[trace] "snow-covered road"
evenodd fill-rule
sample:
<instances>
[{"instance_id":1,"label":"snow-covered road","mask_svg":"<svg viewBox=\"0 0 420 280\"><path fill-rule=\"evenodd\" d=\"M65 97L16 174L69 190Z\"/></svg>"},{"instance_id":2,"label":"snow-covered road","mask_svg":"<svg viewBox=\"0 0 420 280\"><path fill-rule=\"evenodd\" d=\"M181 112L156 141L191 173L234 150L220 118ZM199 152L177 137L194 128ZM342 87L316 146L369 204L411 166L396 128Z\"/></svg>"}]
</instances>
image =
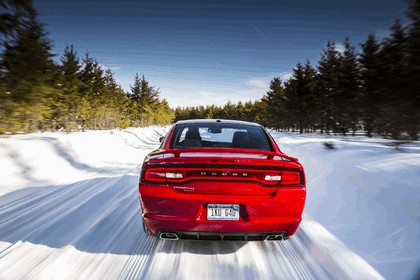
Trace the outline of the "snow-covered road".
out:
<instances>
[{"instance_id":1,"label":"snow-covered road","mask_svg":"<svg viewBox=\"0 0 420 280\"><path fill-rule=\"evenodd\" d=\"M158 145L158 138L166 132L162 127L119 131L77 133L68 135L58 133L26 135L0 139L0 165L2 172L0 179L0 279L382 279L381 275L367 263L307 214L297 233L287 241L259 242L167 241L144 235L141 229L141 213L137 192L139 165L147 153Z\"/></svg>"},{"instance_id":2,"label":"snow-covered road","mask_svg":"<svg viewBox=\"0 0 420 280\"><path fill-rule=\"evenodd\" d=\"M0 260L0 279L78 278L99 279L119 278L128 279L298 279L321 279L351 277L359 279L352 270L346 271L346 266L340 268L341 263L335 263L322 246L313 243L310 237L302 229L290 240L283 242L226 242L192 241L166 241L144 235L141 229L139 203L136 188L138 181L138 167L125 174L116 174L112 177L96 177L71 184L52 187L38 187L19 192L13 192L0 197ZM374 271L364 264L371 275L375 275Z\"/></svg>"}]
</instances>

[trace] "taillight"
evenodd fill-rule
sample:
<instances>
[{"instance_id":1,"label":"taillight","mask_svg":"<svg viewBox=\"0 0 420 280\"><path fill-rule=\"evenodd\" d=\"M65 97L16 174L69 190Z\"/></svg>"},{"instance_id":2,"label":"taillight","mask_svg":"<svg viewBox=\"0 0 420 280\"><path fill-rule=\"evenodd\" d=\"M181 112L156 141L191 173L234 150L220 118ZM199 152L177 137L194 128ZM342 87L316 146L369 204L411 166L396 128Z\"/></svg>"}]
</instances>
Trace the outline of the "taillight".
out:
<instances>
[{"instance_id":1,"label":"taillight","mask_svg":"<svg viewBox=\"0 0 420 280\"><path fill-rule=\"evenodd\" d=\"M154 182L166 182L165 169L163 168L148 168L145 173L144 178L145 181Z\"/></svg>"},{"instance_id":2,"label":"taillight","mask_svg":"<svg viewBox=\"0 0 420 280\"><path fill-rule=\"evenodd\" d=\"M178 182L183 179L185 178L184 174L181 170L175 169L170 169L166 168L166 169L162 167L163 168L148 168L145 173L144 178L145 181L150 182L159 182L163 183L170 182Z\"/></svg>"},{"instance_id":3,"label":"taillight","mask_svg":"<svg viewBox=\"0 0 420 280\"><path fill-rule=\"evenodd\" d=\"M177 182L181 181L185 178L184 171L180 170L182 169L170 168L166 168L165 173L166 178L168 182Z\"/></svg>"},{"instance_id":4,"label":"taillight","mask_svg":"<svg viewBox=\"0 0 420 280\"><path fill-rule=\"evenodd\" d=\"M301 175L298 171L292 171L286 170L282 172L281 181L281 185L300 185L302 184Z\"/></svg>"}]
</instances>

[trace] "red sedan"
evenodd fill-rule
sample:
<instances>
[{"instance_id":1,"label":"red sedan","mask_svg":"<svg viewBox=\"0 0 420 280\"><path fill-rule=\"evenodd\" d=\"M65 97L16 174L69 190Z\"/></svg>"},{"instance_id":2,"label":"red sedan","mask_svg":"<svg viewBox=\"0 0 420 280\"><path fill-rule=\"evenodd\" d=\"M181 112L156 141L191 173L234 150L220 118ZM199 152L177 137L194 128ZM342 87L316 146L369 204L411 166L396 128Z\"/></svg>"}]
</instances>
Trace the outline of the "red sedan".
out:
<instances>
[{"instance_id":1,"label":"red sedan","mask_svg":"<svg viewBox=\"0 0 420 280\"><path fill-rule=\"evenodd\" d=\"M283 240L294 234L300 224L306 196L306 191L304 170L298 160L281 152L271 135L261 126L255 123L227 120L189 120L177 122L161 142L161 146L146 157L141 170L139 188L143 222L143 227L146 233L165 239L247 240Z\"/></svg>"}]
</instances>

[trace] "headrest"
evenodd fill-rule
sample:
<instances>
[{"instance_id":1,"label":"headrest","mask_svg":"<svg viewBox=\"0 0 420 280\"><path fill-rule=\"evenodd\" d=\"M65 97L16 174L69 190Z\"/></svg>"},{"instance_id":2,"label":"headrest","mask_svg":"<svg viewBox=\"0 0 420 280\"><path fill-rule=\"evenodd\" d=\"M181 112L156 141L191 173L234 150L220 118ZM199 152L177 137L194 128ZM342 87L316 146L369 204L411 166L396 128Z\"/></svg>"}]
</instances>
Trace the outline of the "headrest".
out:
<instances>
[{"instance_id":1,"label":"headrest","mask_svg":"<svg viewBox=\"0 0 420 280\"><path fill-rule=\"evenodd\" d=\"M186 133L185 139L194 139L201 140L201 137L199 132L198 129L193 129L189 128L189 129Z\"/></svg>"}]
</instances>

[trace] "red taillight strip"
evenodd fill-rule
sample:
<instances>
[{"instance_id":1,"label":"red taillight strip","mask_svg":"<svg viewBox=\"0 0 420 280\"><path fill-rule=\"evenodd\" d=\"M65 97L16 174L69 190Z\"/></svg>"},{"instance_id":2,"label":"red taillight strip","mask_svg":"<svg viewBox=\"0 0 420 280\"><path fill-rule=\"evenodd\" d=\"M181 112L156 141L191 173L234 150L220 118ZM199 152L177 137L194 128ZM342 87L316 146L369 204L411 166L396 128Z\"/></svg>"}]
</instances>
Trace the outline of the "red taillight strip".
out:
<instances>
[{"instance_id":1,"label":"red taillight strip","mask_svg":"<svg viewBox=\"0 0 420 280\"><path fill-rule=\"evenodd\" d=\"M166 181L165 168L147 168L144 173L143 180L149 182L158 182L165 183Z\"/></svg>"},{"instance_id":2,"label":"red taillight strip","mask_svg":"<svg viewBox=\"0 0 420 280\"><path fill-rule=\"evenodd\" d=\"M302 178L301 173L297 171L285 170L283 171L282 172L281 185L284 186L292 186L301 185L302 183Z\"/></svg>"},{"instance_id":3,"label":"red taillight strip","mask_svg":"<svg viewBox=\"0 0 420 280\"><path fill-rule=\"evenodd\" d=\"M188 167L182 166L172 167L166 167L162 166L156 167L155 166L147 167L143 172L142 181L154 183L183 183L191 181L208 180L220 181L224 180L229 181L242 181L255 182L262 185L273 186L304 186L304 176L302 171L298 169L286 168L269 168L271 169L253 168L229 168L225 166L218 166L211 168L209 166L197 167Z\"/></svg>"}]
</instances>

